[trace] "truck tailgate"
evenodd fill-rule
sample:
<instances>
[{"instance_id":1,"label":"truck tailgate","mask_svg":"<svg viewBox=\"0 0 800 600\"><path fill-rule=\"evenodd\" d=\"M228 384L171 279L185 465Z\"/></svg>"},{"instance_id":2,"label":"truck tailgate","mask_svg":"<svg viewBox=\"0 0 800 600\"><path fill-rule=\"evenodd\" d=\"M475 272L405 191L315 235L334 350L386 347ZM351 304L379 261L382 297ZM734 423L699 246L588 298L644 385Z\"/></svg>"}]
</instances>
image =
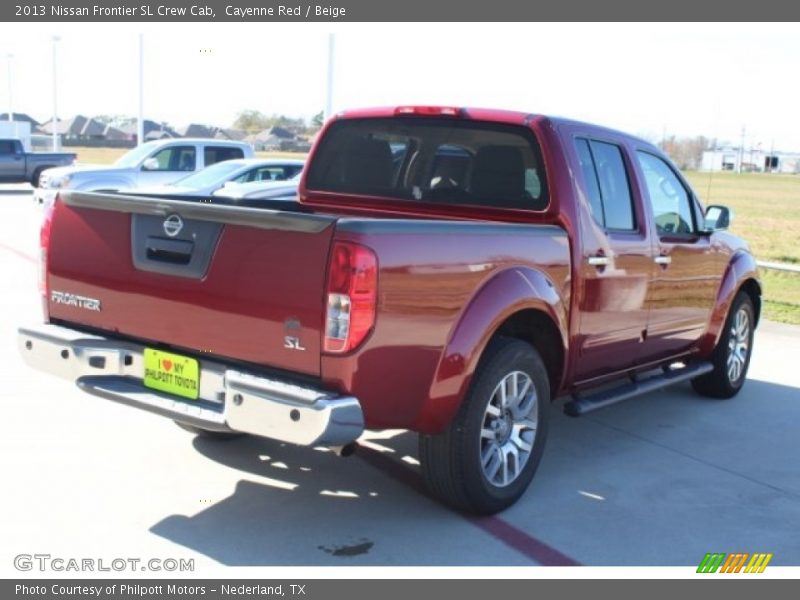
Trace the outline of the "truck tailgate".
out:
<instances>
[{"instance_id":1,"label":"truck tailgate","mask_svg":"<svg viewBox=\"0 0 800 600\"><path fill-rule=\"evenodd\" d=\"M189 201L76 192L64 192L53 210L47 266L48 307L51 320L68 322L136 338L155 345L166 344L175 349L236 359L314 376L320 374L320 351L326 267L336 218L295 212L225 206Z\"/></svg>"}]
</instances>

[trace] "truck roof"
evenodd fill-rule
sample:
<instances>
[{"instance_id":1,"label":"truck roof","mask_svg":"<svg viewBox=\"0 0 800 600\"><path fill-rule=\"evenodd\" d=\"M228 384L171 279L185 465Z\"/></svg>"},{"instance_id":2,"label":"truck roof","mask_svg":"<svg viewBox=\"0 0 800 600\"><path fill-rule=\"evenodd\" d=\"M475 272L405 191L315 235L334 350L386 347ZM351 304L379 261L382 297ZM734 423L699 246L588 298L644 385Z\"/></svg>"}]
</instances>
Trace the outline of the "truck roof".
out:
<instances>
[{"instance_id":1,"label":"truck roof","mask_svg":"<svg viewBox=\"0 0 800 600\"><path fill-rule=\"evenodd\" d=\"M604 131L636 140L649 146L653 144L629 133L600 125L562 117L499 109L448 106L420 105L398 105L394 106L363 108L347 110L337 113L334 118L340 119L374 118L387 118L399 116L439 116L518 125L528 125L533 122L547 122L555 126L564 125L579 126L598 131Z\"/></svg>"}]
</instances>

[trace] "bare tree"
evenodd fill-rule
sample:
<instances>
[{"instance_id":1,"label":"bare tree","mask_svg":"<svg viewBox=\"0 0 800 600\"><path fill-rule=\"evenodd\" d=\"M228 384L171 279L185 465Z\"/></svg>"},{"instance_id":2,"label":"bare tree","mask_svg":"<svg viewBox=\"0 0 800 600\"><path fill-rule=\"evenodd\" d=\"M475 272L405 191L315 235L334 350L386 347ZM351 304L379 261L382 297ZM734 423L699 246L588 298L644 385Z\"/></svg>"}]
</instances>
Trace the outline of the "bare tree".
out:
<instances>
[{"instance_id":1,"label":"bare tree","mask_svg":"<svg viewBox=\"0 0 800 600\"><path fill-rule=\"evenodd\" d=\"M678 137L674 136L665 137L659 145L664 152L667 153L680 169L685 170L693 170L697 169L701 166L703 152L711 147L711 140L703 136L676 138Z\"/></svg>"}]
</instances>

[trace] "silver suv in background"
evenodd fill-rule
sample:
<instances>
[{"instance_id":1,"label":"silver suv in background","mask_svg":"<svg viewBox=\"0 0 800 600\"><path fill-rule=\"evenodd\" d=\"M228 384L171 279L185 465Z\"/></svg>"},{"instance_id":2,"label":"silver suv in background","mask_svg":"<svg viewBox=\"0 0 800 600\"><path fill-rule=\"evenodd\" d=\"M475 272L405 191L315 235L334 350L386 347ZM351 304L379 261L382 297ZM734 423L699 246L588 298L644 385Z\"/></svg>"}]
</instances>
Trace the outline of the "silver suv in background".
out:
<instances>
[{"instance_id":1,"label":"silver suv in background","mask_svg":"<svg viewBox=\"0 0 800 600\"><path fill-rule=\"evenodd\" d=\"M253 157L253 149L249 144L242 142L205 139L177 138L145 143L123 155L113 165L82 165L50 169L43 172L33 198L40 203L52 201L59 189L74 189L88 191L116 191L120 189L171 183L205 167L226 160Z\"/></svg>"}]
</instances>

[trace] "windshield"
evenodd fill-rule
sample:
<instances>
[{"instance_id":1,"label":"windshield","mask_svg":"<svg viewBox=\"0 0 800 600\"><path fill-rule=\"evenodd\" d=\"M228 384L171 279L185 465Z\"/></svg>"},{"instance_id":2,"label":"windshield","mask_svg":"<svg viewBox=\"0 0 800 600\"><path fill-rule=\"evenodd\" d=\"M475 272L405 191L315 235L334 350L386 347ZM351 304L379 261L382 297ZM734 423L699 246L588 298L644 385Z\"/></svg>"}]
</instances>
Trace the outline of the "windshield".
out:
<instances>
[{"instance_id":1,"label":"windshield","mask_svg":"<svg viewBox=\"0 0 800 600\"><path fill-rule=\"evenodd\" d=\"M202 188L216 184L222 184L239 171L242 169L242 163L235 161L226 161L217 163L189 176L185 177L171 185L182 187L191 188Z\"/></svg>"},{"instance_id":2,"label":"windshield","mask_svg":"<svg viewBox=\"0 0 800 600\"><path fill-rule=\"evenodd\" d=\"M401 117L384 118L345 119L332 124L321 142L307 176L306 185L311 190L432 203L479 205L487 207L542 210L549 204L539 148L531 131L525 127L467 120Z\"/></svg>"},{"instance_id":3,"label":"windshield","mask_svg":"<svg viewBox=\"0 0 800 600\"><path fill-rule=\"evenodd\" d=\"M154 144L152 143L146 143L131 150L116 160L113 166L125 168L135 167L151 153L154 149Z\"/></svg>"}]
</instances>

